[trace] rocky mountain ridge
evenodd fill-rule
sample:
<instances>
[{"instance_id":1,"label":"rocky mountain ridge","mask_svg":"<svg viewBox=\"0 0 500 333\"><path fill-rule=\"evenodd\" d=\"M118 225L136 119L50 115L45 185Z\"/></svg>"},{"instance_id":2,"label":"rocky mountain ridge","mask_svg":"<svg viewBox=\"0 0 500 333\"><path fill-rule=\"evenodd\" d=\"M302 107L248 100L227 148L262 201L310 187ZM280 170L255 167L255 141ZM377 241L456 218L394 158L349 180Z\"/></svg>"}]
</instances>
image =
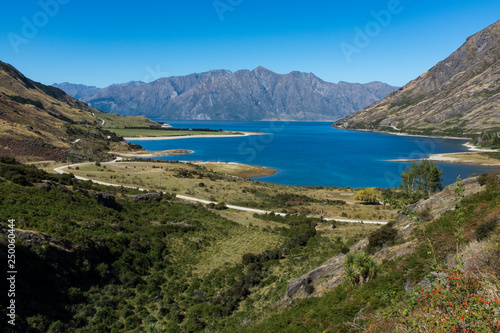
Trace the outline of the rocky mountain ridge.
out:
<instances>
[{"instance_id":1,"label":"rocky mountain ridge","mask_svg":"<svg viewBox=\"0 0 500 333\"><path fill-rule=\"evenodd\" d=\"M340 82L336 84L323 81L311 73L293 72L282 75L261 67L251 70L242 70L234 72L226 70L217 70L184 76L162 78L150 83L136 81L123 84L115 84L102 89L67 83L53 85L93 107L106 112L113 112L124 115L141 115L153 118L206 120L335 120L361 109L384 97L397 88L380 82L374 82L363 84Z\"/></svg>"},{"instance_id":2,"label":"rocky mountain ridge","mask_svg":"<svg viewBox=\"0 0 500 333\"><path fill-rule=\"evenodd\" d=\"M384 99L370 106L335 123L335 127L349 129L362 129L432 135L466 135L483 131L500 131L500 20L492 25L468 38L462 46L447 58L400 89L390 94Z\"/></svg>"}]
</instances>

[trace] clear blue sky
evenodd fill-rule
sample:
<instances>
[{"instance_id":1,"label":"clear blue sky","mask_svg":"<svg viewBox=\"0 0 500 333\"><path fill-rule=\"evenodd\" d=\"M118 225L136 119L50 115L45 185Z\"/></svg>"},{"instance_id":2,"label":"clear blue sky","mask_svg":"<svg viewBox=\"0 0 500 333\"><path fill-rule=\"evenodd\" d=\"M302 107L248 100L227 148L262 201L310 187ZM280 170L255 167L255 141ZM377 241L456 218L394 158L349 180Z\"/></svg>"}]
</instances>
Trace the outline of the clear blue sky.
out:
<instances>
[{"instance_id":1,"label":"clear blue sky","mask_svg":"<svg viewBox=\"0 0 500 333\"><path fill-rule=\"evenodd\" d=\"M0 60L12 64L29 77L46 84L65 81L103 87L113 83L121 83L134 80L149 81L164 76L183 75L215 69L240 70L263 66L280 74L295 70L313 73L327 81L368 82L377 80L396 85L403 85L445 58L465 42L466 38L500 19L500 0L456 0L452 1L406 0L297 1L293 0L202 0L164 1L50 0L32 1L5 1L0 12ZM388 11L391 17L383 16L383 22L377 24L372 12ZM346 57L341 46L351 45L356 50ZM356 36L367 29L369 33L368 40Z\"/></svg>"}]
</instances>

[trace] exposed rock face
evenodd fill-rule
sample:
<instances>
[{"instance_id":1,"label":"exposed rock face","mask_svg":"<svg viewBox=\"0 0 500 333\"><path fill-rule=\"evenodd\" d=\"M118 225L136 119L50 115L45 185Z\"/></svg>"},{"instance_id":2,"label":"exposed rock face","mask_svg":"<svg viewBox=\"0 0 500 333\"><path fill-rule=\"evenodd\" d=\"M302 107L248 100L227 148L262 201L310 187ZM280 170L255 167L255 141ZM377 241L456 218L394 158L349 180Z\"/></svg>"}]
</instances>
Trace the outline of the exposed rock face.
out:
<instances>
[{"instance_id":1,"label":"exposed rock face","mask_svg":"<svg viewBox=\"0 0 500 333\"><path fill-rule=\"evenodd\" d=\"M155 202L160 201L162 197L160 193L145 193L147 194L142 194L136 195L132 197L132 201L150 201Z\"/></svg>"},{"instance_id":2,"label":"exposed rock face","mask_svg":"<svg viewBox=\"0 0 500 333\"><path fill-rule=\"evenodd\" d=\"M99 203L106 207L119 210L121 207L115 200L114 196L107 192L102 192L91 190L90 193L92 195L96 198Z\"/></svg>"},{"instance_id":3,"label":"exposed rock face","mask_svg":"<svg viewBox=\"0 0 500 333\"><path fill-rule=\"evenodd\" d=\"M314 296L318 296L327 291L331 290L343 282L344 262L347 255L341 254L337 254L322 265L295 279L290 282L282 302ZM455 194L456 184L451 184L440 192L425 200L421 200L415 204L410 206L419 216L424 216L426 221L428 221L438 218L446 212L455 209L456 201ZM408 254L414 251L415 242L409 237L415 226L413 222L409 221L406 215L400 214L394 228L398 229L398 239L402 241L398 246L392 247L385 246L373 254L373 258L378 262L385 260L394 260L400 257ZM477 177L473 177L462 180L464 192L466 197L480 192L486 188L478 183ZM351 252L355 252L366 249L369 241L365 238L349 248ZM428 285L428 281L425 279L417 285L426 289ZM311 293L307 292L307 285L313 286L315 290ZM413 288L411 282L408 282L405 288L410 291Z\"/></svg>"},{"instance_id":4,"label":"exposed rock face","mask_svg":"<svg viewBox=\"0 0 500 333\"><path fill-rule=\"evenodd\" d=\"M447 134L470 133L485 130L500 130L500 20L487 28L468 38L466 42L454 53L431 69L397 91L390 94L384 99L355 114L349 116L335 123L335 127L350 129L365 129L387 131L400 131L416 134Z\"/></svg>"},{"instance_id":5,"label":"exposed rock face","mask_svg":"<svg viewBox=\"0 0 500 333\"><path fill-rule=\"evenodd\" d=\"M310 73L292 72L283 76L261 67L252 71L242 70L235 72L224 70L216 70L204 73L184 76L163 78L150 83L136 82L112 85L102 89L66 83L54 85L94 107L106 112L113 112L125 115L143 115L148 117L174 119L213 120L335 120L361 109L384 97L397 88L380 82L374 82L366 84L355 84L343 82L336 84L326 82Z\"/></svg>"},{"instance_id":6,"label":"exposed rock face","mask_svg":"<svg viewBox=\"0 0 500 333\"><path fill-rule=\"evenodd\" d=\"M43 233L30 231L20 230L16 229L14 232L18 242L28 247L36 246L40 246L44 244L48 244L62 248L67 251L71 251L73 249L73 245L67 240L61 241L49 235ZM7 233L6 229L2 229L3 232Z\"/></svg>"},{"instance_id":7,"label":"exposed rock face","mask_svg":"<svg viewBox=\"0 0 500 333\"><path fill-rule=\"evenodd\" d=\"M289 283L285 294L284 301L295 298L304 298L308 296L305 289L308 284L313 284L316 289L320 288L317 283L318 280L328 278L328 280L320 287L327 287L329 290L342 282L342 276L346 255L342 254L338 254L321 266L314 269Z\"/></svg>"},{"instance_id":8,"label":"exposed rock face","mask_svg":"<svg viewBox=\"0 0 500 333\"><path fill-rule=\"evenodd\" d=\"M446 212L455 209L456 203L456 198L455 194L456 184L451 184L438 193L425 200L422 200L411 206L409 208L414 210L418 214L425 212L425 219L429 221L438 218ZM465 197L477 193L485 189L478 182L477 177L471 177L462 181ZM406 215L400 215L398 218L398 223L406 219Z\"/></svg>"},{"instance_id":9,"label":"exposed rock face","mask_svg":"<svg viewBox=\"0 0 500 333\"><path fill-rule=\"evenodd\" d=\"M94 86L88 86L80 84L74 84L68 83L64 83L58 84L54 84L52 85L66 92L69 95L77 99L81 99L86 97L87 96L93 95L99 92L100 88L98 88Z\"/></svg>"}]
</instances>

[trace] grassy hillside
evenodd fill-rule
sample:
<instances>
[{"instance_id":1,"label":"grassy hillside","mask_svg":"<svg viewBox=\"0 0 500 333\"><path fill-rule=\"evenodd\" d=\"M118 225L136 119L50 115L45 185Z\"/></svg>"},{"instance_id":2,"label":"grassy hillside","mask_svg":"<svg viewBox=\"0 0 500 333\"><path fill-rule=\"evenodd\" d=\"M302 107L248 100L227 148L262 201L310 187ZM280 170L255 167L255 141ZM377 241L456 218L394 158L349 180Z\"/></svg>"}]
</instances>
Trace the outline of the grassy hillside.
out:
<instances>
[{"instance_id":1,"label":"grassy hillside","mask_svg":"<svg viewBox=\"0 0 500 333\"><path fill-rule=\"evenodd\" d=\"M171 332L197 332L205 328L220 329L232 324L228 321L243 304L259 303L270 307L281 298L289 280L314 267L366 234L360 226L344 243L341 238L323 236L324 232L316 232L315 225L324 223L317 219L294 216L271 221L255 215L250 218L261 222L261 226L236 222L223 217L226 211L208 210L200 206L180 202L167 194L150 193L137 196L138 191L115 188L107 188L87 182L77 181L69 175L51 175L35 168L18 164L4 157L0 162L0 217L16 219L17 255L24 265L17 278L18 326L19 331L110 332L127 331L138 332L155 323ZM1 236L1 258L6 258L6 233ZM246 262L241 259L248 253L254 253ZM259 300L249 299L253 295L258 295ZM7 220L2 220L2 227L7 226Z\"/></svg>"},{"instance_id":2,"label":"grassy hillside","mask_svg":"<svg viewBox=\"0 0 500 333\"><path fill-rule=\"evenodd\" d=\"M393 220L397 217L395 207L366 205L354 199L357 190L342 188L308 188L256 182L238 178L221 173L228 170L216 164L208 164L202 165L160 161L150 162L134 161L136 162L104 163L100 166L90 165L82 165L78 169L72 168L71 172L76 175L117 185L130 186L166 191L177 194L188 195L207 200L218 201L240 206L272 210L276 212L310 214L318 217L345 218L386 221ZM213 172L214 168L220 172Z\"/></svg>"},{"instance_id":3,"label":"grassy hillside","mask_svg":"<svg viewBox=\"0 0 500 333\"><path fill-rule=\"evenodd\" d=\"M240 332L422 332L500 332L499 318L500 306L500 242L499 214L500 182L499 177L482 175L479 180L483 186L480 192L460 199L460 186L457 192L457 209L433 219L431 212L424 204L415 208L408 218L402 215L395 227L398 231L393 243L388 243L374 252L374 257L381 261L378 276L364 284L352 285L346 281L332 291L321 296L297 301L293 306L276 311L263 321L242 327ZM376 240L373 232L368 241ZM411 245L405 249L404 245Z\"/></svg>"},{"instance_id":4,"label":"grassy hillside","mask_svg":"<svg viewBox=\"0 0 500 333\"><path fill-rule=\"evenodd\" d=\"M208 331L233 332L353 332L365 330L371 332L408 332L434 321L443 327L435 331L448 332L450 327L442 325L442 317L464 329L483 322L489 323L484 332L497 332L490 320L498 314L500 251L497 245L500 233L498 228L500 188L499 177L482 175L478 180L468 180L465 186L466 199L456 201L454 189L449 187L436 196L405 209L396 222L385 227L336 223L296 214L286 217L239 212L218 207L209 208L180 201L170 194L146 193L119 187L110 188L74 179L71 175L54 175L3 157L0 161L0 212L2 228L7 228L7 219L15 219L19 273L17 277L17 327L19 331L48 332L192 332ZM234 188L246 188L247 201L261 200L264 207L304 211L321 195L341 193L346 189L296 188L239 180L193 166L171 163L141 164L124 164L131 174L147 168L167 173L171 167L177 168L176 174L195 176L197 183L203 182L208 189L223 196ZM352 284L342 278L342 264L349 245L354 252L364 249L379 263L375 277L362 284ZM327 278L315 277L309 273L335 258L341 260L340 271ZM441 290L439 302L430 312L419 299L434 291ZM298 295L288 298L290 287L304 274L311 277L300 282ZM6 259L7 237L3 232L0 239L0 258ZM477 281L464 291L450 281L470 281ZM470 302L475 314L459 312L462 302ZM82 172L98 174L112 171L108 166ZM165 184L177 179L190 185L191 177L170 177ZM450 301L455 308L453 313L447 311ZM445 212L457 202L459 209ZM381 206L367 205L376 213ZM293 196L286 199L295 203L283 201L286 192ZM438 281L434 272L441 272L442 278ZM337 282L325 288L330 278ZM470 301L470 291L479 296ZM2 314L7 313L3 302Z\"/></svg>"},{"instance_id":5,"label":"grassy hillside","mask_svg":"<svg viewBox=\"0 0 500 333\"><path fill-rule=\"evenodd\" d=\"M30 80L9 64L0 62L0 156L13 156L24 161L49 160L93 160L108 159L107 152L112 149L119 149L126 150L128 145L120 142L120 138L113 133L103 128L103 120L105 125L113 128L128 125L147 127L156 127L160 125L142 117L121 117L117 115L107 114L91 108L85 104L69 96L59 89Z\"/></svg>"}]
</instances>

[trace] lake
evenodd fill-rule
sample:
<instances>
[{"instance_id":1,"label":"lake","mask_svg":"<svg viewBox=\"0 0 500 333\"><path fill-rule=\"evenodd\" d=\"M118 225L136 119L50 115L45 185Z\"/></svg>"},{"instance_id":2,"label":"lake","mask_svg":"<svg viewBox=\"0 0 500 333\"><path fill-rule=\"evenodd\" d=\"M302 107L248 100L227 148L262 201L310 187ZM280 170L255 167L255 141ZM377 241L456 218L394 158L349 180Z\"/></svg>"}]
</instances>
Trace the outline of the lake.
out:
<instances>
[{"instance_id":1,"label":"lake","mask_svg":"<svg viewBox=\"0 0 500 333\"><path fill-rule=\"evenodd\" d=\"M395 159L422 158L431 154L469 151L463 144L468 140L403 136L366 132L349 131L332 128L329 122L266 122L178 121L153 119L165 122L177 128L204 128L269 133L264 135L218 138L195 138L154 141L129 141L141 145L148 150L188 149L196 152L190 155L161 157L165 160L234 162L275 168L280 170L275 175L268 177L260 177L255 180L289 185L310 186L331 186L360 188L365 187L397 187L400 183L400 174L410 163L389 161ZM492 172L499 169L494 167L436 163L444 172L443 184L447 185L453 183L459 175L464 179L474 173Z\"/></svg>"}]
</instances>

